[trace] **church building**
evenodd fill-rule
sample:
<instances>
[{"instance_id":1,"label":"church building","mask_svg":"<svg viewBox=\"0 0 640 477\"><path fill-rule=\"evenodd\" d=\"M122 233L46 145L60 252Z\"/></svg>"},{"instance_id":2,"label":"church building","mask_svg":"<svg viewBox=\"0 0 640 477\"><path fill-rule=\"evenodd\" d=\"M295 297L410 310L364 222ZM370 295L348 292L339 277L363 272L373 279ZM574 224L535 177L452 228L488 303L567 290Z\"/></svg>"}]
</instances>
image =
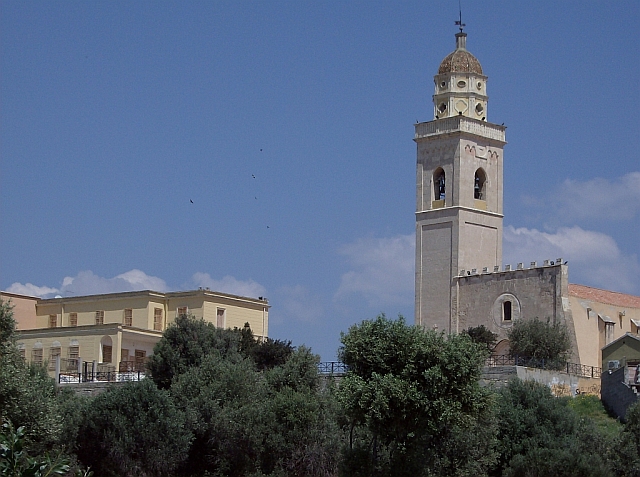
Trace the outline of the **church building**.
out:
<instances>
[{"instance_id":1,"label":"church building","mask_svg":"<svg viewBox=\"0 0 640 477\"><path fill-rule=\"evenodd\" d=\"M487 78L479 61L466 48L467 34L461 30L455 36L457 48L442 61L434 78L434 120L415 124L414 140L417 145L416 210L415 321L418 325L448 333L458 333L468 328L483 325L498 335L499 342L494 354L508 354L507 332L515 321L536 318L567 324L572 344L572 362L588 366L602 367L601 348L628 332L637 334L640 323L640 297L569 283L569 266L559 257L540 263L524 261L513 266L502 263L504 150L506 143L505 126L488 122Z\"/></svg>"}]
</instances>

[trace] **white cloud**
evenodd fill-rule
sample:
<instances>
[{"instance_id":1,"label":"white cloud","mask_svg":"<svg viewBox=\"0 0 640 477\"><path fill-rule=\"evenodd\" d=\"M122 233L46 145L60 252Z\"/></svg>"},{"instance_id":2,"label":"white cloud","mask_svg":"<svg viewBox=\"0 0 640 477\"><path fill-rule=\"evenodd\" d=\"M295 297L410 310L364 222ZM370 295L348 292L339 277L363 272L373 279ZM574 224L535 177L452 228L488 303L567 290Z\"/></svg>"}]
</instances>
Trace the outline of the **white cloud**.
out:
<instances>
[{"instance_id":1,"label":"white cloud","mask_svg":"<svg viewBox=\"0 0 640 477\"><path fill-rule=\"evenodd\" d=\"M112 278L106 278L96 275L91 271L81 271L74 277L66 276L62 281L62 286L58 289L45 286L39 287L29 283L25 285L18 283L12 284L7 291L49 298L55 295L70 296L77 296L142 290L149 289L156 291L167 291L166 282L158 277L150 276L139 270L134 269Z\"/></svg>"},{"instance_id":2,"label":"white cloud","mask_svg":"<svg viewBox=\"0 0 640 477\"><path fill-rule=\"evenodd\" d=\"M632 220L640 211L640 172L634 171L614 180L610 180L606 178L596 178L585 181L567 179L555 189L551 196L544 198L524 195L521 199L525 205L545 212L547 219L553 222L565 223L569 221L575 223L587 220Z\"/></svg>"},{"instance_id":3,"label":"white cloud","mask_svg":"<svg viewBox=\"0 0 640 477\"><path fill-rule=\"evenodd\" d=\"M377 306L389 304L403 304L412 303L414 299L414 291L415 235L400 235L390 238L364 238L341 247L339 251L342 255L346 256L353 269L342 275L340 285L334 297L337 300L341 300L353 294L362 294L371 306Z\"/></svg>"},{"instance_id":4,"label":"white cloud","mask_svg":"<svg viewBox=\"0 0 640 477\"><path fill-rule=\"evenodd\" d=\"M166 282L158 277L150 276L138 269L133 269L115 277L115 279L121 279L128 283L137 290L143 290L166 291L168 290Z\"/></svg>"},{"instance_id":5,"label":"white cloud","mask_svg":"<svg viewBox=\"0 0 640 477\"><path fill-rule=\"evenodd\" d=\"M313 295L308 289L300 285L283 287L278 290L278 296L280 301L278 309L284 317L289 321L300 321L308 323L317 322L323 315L324 311L321 298L317 295ZM278 322L285 321L279 318Z\"/></svg>"},{"instance_id":6,"label":"white cloud","mask_svg":"<svg viewBox=\"0 0 640 477\"><path fill-rule=\"evenodd\" d=\"M96 275L91 271L81 271L74 277L65 277L60 292L64 295L70 295L75 296L133 291L145 290L148 289L162 292L168 289L165 281L157 277L150 276L139 270L134 269L112 278L106 278Z\"/></svg>"},{"instance_id":7,"label":"white cloud","mask_svg":"<svg viewBox=\"0 0 640 477\"><path fill-rule=\"evenodd\" d=\"M569 261L570 282L630 293L640 293L640 266L637 255L626 255L622 253L614 239L610 236L600 232L585 230L579 227L561 227L554 233L542 232L535 229L506 227L504 229L503 255L505 263L514 265L519 262L527 263L534 260L540 263L545 259L555 260L560 257Z\"/></svg>"},{"instance_id":8,"label":"white cloud","mask_svg":"<svg viewBox=\"0 0 640 477\"><path fill-rule=\"evenodd\" d=\"M264 286L250 279L246 281L242 281L228 275L219 280L214 279L207 273L198 272L193 275L192 280L196 287L210 288L211 290L236 295L256 298L260 296L266 296L266 290Z\"/></svg>"},{"instance_id":9,"label":"white cloud","mask_svg":"<svg viewBox=\"0 0 640 477\"><path fill-rule=\"evenodd\" d=\"M7 288L7 292L31 296L39 297L43 297L52 295L60 290L45 286L37 286L30 283L23 284L16 282Z\"/></svg>"}]
</instances>

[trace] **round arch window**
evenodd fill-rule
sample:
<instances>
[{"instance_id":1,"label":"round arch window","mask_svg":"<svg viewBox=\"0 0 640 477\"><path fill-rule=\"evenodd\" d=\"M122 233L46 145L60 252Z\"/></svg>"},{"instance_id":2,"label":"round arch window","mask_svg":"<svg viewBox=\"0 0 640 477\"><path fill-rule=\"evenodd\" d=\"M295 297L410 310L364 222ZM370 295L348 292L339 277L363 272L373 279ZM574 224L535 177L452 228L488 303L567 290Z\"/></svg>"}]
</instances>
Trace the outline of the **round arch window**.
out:
<instances>
[{"instance_id":1,"label":"round arch window","mask_svg":"<svg viewBox=\"0 0 640 477\"><path fill-rule=\"evenodd\" d=\"M520 303L515 295L508 293L503 293L495 300L492 309L492 316L495 324L502 328L508 328L521 317L521 311Z\"/></svg>"},{"instance_id":2,"label":"round arch window","mask_svg":"<svg viewBox=\"0 0 640 477\"><path fill-rule=\"evenodd\" d=\"M486 174L482 168L478 168L475 173L474 184L474 199L481 200L486 200Z\"/></svg>"},{"instance_id":3,"label":"round arch window","mask_svg":"<svg viewBox=\"0 0 640 477\"><path fill-rule=\"evenodd\" d=\"M434 200L445 200L446 190L445 173L442 168L438 168L434 173L433 179L434 189Z\"/></svg>"}]
</instances>

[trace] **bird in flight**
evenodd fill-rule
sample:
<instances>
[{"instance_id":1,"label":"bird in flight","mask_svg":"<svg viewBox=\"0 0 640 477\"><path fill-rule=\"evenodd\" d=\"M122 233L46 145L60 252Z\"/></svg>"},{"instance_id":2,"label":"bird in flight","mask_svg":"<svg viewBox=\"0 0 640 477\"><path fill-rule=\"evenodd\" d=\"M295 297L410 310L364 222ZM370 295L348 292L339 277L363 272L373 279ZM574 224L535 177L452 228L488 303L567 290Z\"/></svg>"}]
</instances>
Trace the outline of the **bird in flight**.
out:
<instances>
[{"instance_id":1,"label":"bird in flight","mask_svg":"<svg viewBox=\"0 0 640 477\"><path fill-rule=\"evenodd\" d=\"M190 203L193 204L194 203L192 199L190 199Z\"/></svg>"},{"instance_id":2,"label":"bird in flight","mask_svg":"<svg viewBox=\"0 0 640 477\"><path fill-rule=\"evenodd\" d=\"M252 178L256 179L254 178L256 178L254 174L252 174Z\"/></svg>"},{"instance_id":3,"label":"bird in flight","mask_svg":"<svg viewBox=\"0 0 640 477\"><path fill-rule=\"evenodd\" d=\"M260 149L260 152L264 151L262 150L264 149Z\"/></svg>"}]
</instances>

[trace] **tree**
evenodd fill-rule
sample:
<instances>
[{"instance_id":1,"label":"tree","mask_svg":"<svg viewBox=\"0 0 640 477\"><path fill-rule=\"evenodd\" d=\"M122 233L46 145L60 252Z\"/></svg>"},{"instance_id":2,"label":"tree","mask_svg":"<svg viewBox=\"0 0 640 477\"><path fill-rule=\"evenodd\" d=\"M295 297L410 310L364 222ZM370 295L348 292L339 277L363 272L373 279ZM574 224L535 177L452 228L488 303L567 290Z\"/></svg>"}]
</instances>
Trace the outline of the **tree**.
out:
<instances>
[{"instance_id":1,"label":"tree","mask_svg":"<svg viewBox=\"0 0 640 477\"><path fill-rule=\"evenodd\" d=\"M545 476L568 477L576 476L585 477L604 477L612 474L606 459L608 446L599 431L590 419L586 417L579 418L568 405L568 398L557 398L552 395L548 387L531 381L522 381L516 378L499 391L497 420L499 429L500 453L498 463L494 469L492 475L508 477L541 477Z\"/></svg>"},{"instance_id":2,"label":"tree","mask_svg":"<svg viewBox=\"0 0 640 477\"><path fill-rule=\"evenodd\" d=\"M174 475L174 471L187 456L193 433L186 428L186 419L184 413L176 408L167 391L158 389L149 379L112 388L94 398L86 410L82 424L78 432L78 446L77 455L82 462L94 469L98 475L139 476L163 476Z\"/></svg>"},{"instance_id":3,"label":"tree","mask_svg":"<svg viewBox=\"0 0 640 477\"><path fill-rule=\"evenodd\" d=\"M7 303L0 300L0 368L0 423L9 422L16 428L23 428L25 447L35 456L53 448L58 442L61 430L61 421L56 394L55 382L41 366L29 365L20 357L16 344L16 329L11 306Z\"/></svg>"},{"instance_id":4,"label":"tree","mask_svg":"<svg viewBox=\"0 0 640 477\"><path fill-rule=\"evenodd\" d=\"M361 463L360 468L351 467L343 471L349 475L425 475L445 473L449 475L483 474L494 459L493 437L485 434L483 441L472 443L478 446L475 450L460 435L478 429L478 422L488 422L492 408L490 392L479 386L480 369L487 352L465 335L455 335L447 338L441 333L407 325L402 317L393 322L382 315L376 319L352 326L347 333L341 335L340 359L350 368L338 387L338 398L344 409L349 436L349 446L344 455L346 459L353 459ZM463 457L453 464L438 457L446 453L444 442L457 443L456 451ZM465 453L473 452L473 458L464 458Z\"/></svg>"},{"instance_id":5,"label":"tree","mask_svg":"<svg viewBox=\"0 0 640 477\"><path fill-rule=\"evenodd\" d=\"M481 325L477 327L471 327L463 331L463 333L468 335L473 342L484 345L490 353L494 349L497 339L498 335L492 332L483 325Z\"/></svg>"},{"instance_id":6,"label":"tree","mask_svg":"<svg viewBox=\"0 0 640 477\"><path fill-rule=\"evenodd\" d=\"M319 358L302 346L283 364L261 372L250 358L223 357L214 353L209 354L200 366L191 368L176 379L171 389L176 403L189 417L189 427L194 429L195 437L187 461L183 467L184 473L191 475L201 475L206 472L221 476L252 475L302 475L312 477L330 475L335 471L337 450L337 433L334 416L335 404L330 394L320 391L317 364Z\"/></svg>"},{"instance_id":7,"label":"tree","mask_svg":"<svg viewBox=\"0 0 640 477\"><path fill-rule=\"evenodd\" d=\"M241 335L236 331L219 329L210 323L192 316L180 315L165 331L160 341L155 345L153 355L149 358L148 369L156 385L164 389L168 389L176 376L185 373L189 368L200 365L209 353L216 351L223 357L238 354L238 345Z\"/></svg>"},{"instance_id":8,"label":"tree","mask_svg":"<svg viewBox=\"0 0 640 477\"><path fill-rule=\"evenodd\" d=\"M517 320L507 333L510 344L510 352L511 356L521 356L538 360L545 360L551 367L556 366L561 367L568 359L571 346L568 330L565 324L557 322L551 323L548 319L546 322L540 321L537 317L529 320Z\"/></svg>"},{"instance_id":9,"label":"tree","mask_svg":"<svg viewBox=\"0 0 640 477\"><path fill-rule=\"evenodd\" d=\"M25 430L23 426L16 429L9 423L4 423L0 435L0 471L3 476L12 477L39 477L59 475L65 475L70 471L69 459L64 456L59 452L54 455L46 452L44 456L38 457L31 457L24 447L25 441Z\"/></svg>"}]
</instances>

